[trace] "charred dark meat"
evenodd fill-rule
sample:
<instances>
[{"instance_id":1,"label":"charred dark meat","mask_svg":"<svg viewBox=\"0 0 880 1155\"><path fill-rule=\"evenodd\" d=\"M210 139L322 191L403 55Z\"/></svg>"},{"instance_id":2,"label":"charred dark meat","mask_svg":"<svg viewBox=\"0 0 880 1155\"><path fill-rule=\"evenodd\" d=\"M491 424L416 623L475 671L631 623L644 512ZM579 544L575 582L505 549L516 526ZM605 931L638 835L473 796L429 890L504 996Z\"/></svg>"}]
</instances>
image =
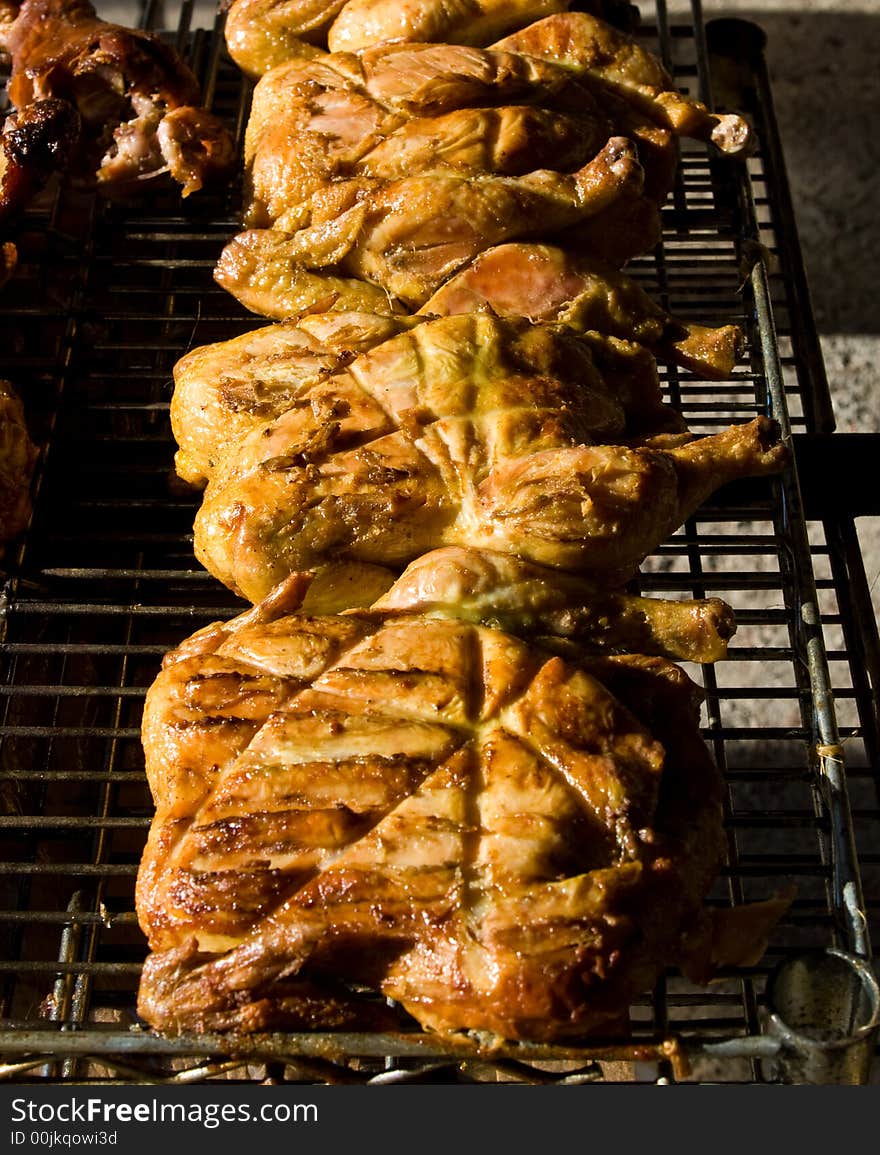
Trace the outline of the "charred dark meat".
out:
<instances>
[{"instance_id":1,"label":"charred dark meat","mask_svg":"<svg viewBox=\"0 0 880 1155\"><path fill-rule=\"evenodd\" d=\"M12 20L13 6L6 4L5 19L0 19L0 49L11 57L12 73L8 88L10 99L21 115L39 101L67 101L82 126L72 165L77 174L110 186L129 186L167 172L181 185L184 197L201 188L205 182L229 171L235 160L232 140L220 120L200 106L200 90L193 74L172 49L153 35L101 21L88 0L23 0Z\"/></svg>"}]
</instances>

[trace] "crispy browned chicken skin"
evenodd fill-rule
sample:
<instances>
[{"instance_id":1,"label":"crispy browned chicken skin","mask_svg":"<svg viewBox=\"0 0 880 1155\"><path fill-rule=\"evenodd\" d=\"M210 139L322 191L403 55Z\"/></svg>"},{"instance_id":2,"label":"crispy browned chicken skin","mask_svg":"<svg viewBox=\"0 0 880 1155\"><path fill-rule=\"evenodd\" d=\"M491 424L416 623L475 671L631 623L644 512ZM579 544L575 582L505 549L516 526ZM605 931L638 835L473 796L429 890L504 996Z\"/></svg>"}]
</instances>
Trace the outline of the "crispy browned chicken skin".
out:
<instances>
[{"instance_id":1,"label":"crispy browned chicken skin","mask_svg":"<svg viewBox=\"0 0 880 1155\"><path fill-rule=\"evenodd\" d=\"M46 99L37 101L7 116L0 132L0 223L21 210L55 173L65 168L79 138L79 117L74 107L66 100Z\"/></svg>"},{"instance_id":2,"label":"crispy browned chicken skin","mask_svg":"<svg viewBox=\"0 0 880 1155\"><path fill-rule=\"evenodd\" d=\"M483 577L501 577L506 561L459 553L436 562L449 579L431 587L432 616L424 616L424 576L406 574L375 608L339 615L298 612L306 586L295 578L242 617L201 630L170 655L147 697L143 730L149 780L157 808L138 878L136 909L153 952L143 972L138 1007L149 1024L169 1032L388 1026L387 1012L351 994L350 984L365 985L397 1000L423 1025L445 1034L466 1029L511 1039L550 1040L621 1028L631 1000L672 964L705 982L719 965L755 962L787 899L711 913L702 904L722 856L721 780L697 728L700 691L679 668L656 656L588 657L575 646L564 660L501 630L464 620ZM540 602L534 572L525 580Z\"/></svg>"},{"instance_id":3,"label":"crispy browned chicken skin","mask_svg":"<svg viewBox=\"0 0 880 1155\"><path fill-rule=\"evenodd\" d=\"M69 102L80 116L81 132L75 155L75 171L108 186L123 187L167 172L181 185L184 197L201 188L204 182L229 172L235 160L231 137L220 121L201 106L197 80L176 53L156 36L99 20L89 0L23 0L7 8L7 20L0 23L0 49L11 57L12 73L8 88L11 101L20 112L36 102L52 98Z\"/></svg>"},{"instance_id":4,"label":"crispy browned chicken skin","mask_svg":"<svg viewBox=\"0 0 880 1155\"><path fill-rule=\"evenodd\" d=\"M345 983L365 984L397 1000L424 1025L440 1031L481 1030L508 1038L555 1039L618 1026L632 998L688 952L685 939L704 935L708 917L700 904L719 864L722 845L719 779L696 727L697 690L680 670L659 658L562 660L499 631L448 619L358 613L334 617L280 617L276 605L203 632L170 656L148 697L144 723L147 768L158 809L138 880L138 912L152 949L141 983L139 1010L149 1023L164 1030L263 1029L359 1024L357 1003L345 997Z\"/></svg>"},{"instance_id":5,"label":"crispy browned chicken skin","mask_svg":"<svg viewBox=\"0 0 880 1155\"><path fill-rule=\"evenodd\" d=\"M213 474L195 525L196 555L219 579L256 602L287 574L342 560L400 567L439 545L465 544L500 550L560 569L586 569L612 588L629 579L644 557L679 526L717 487L737 477L775 472L787 458L774 424L764 419L686 444L651 447L651 436L677 418L638 375L629 379L629 396L608 387L585 342L561 329L477 313L430 320L363 353L345 370L303 390L286 413L253 429Z\"/></svg>"}]
</instances>

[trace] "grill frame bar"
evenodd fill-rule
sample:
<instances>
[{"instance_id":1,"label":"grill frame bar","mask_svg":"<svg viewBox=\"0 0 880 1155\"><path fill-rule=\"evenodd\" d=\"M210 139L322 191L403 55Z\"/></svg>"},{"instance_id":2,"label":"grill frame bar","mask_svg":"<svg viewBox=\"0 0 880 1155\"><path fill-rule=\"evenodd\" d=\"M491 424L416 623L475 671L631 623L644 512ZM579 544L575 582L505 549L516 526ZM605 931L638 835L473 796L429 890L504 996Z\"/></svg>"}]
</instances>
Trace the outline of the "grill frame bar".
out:
<instances>
[{"instance_id":1,"label":"grill frame bar","mask_svg":"<svg viewBox=\"0 0 880 1155\"><path fill-rule=\"evenodd\" d=\"M76 207L88 222L81 237L68 227L65 202L60 197L28 217L47 224L48 243L70 287L51 365L28 353L16 365L45 379L49 390L41 415L46 449L35 480L35 522L13 555L3 593L2 653L10 666L0 696L3 744L35 743L52 766L58 744L82 743L84 767L29 770L0 762L0 784L41 791L40 812L0 823L27 842L33 831L67 830L89 844L88 861L0 862L0 877L19 876L19 906L0 915L27 950L26 934L36 926L62 928L56 958L18 958L0 965L0 985L33 975L55 976L43 1015L0 1019L0 1078L184 1081L231 1076L241 1066L270 1064L293 1080L404 1081L431 1074L424 1064L440 1059L445 1081L470 1081L474 1063L493 1065L474 1043L458 1046L423 1035L300 1035L163 1039L141 1029L120 1030L89 1018L97 981L137 973L128 942L116 961L99 958L102 932L135 927L134 913L118 906L114 883L134 876L138 856L115 848L113 832L145 828L149 816L119 816L118 789L138 786L136 721L129 709L145 692L141 664L172 645L154 639L171 619L178 640L203 623L235 612L236 601L193 565L185 521L195 499L155 488L160 471L152 451L167 447L167 383L189 321L201 344L214 327L254 328L258 323L211 288L202 313L203 284L176 283L185 272L205 274L234 226L233 195L208 220L176 212L126 214L85 197ZM749 897L750 881L792 875L815 882L825 900L812 893L795 901L790 922L869 958L870 946L853 814L838 748L865 735L872 757L879 745L867 727L870 680L879 668L876 629L861 633L855 615L867 585L847 511L825 522L826 547L815 546L803 511L796 468L779 482L737 487L699 512L647 565L642 588L694 595L735 590L784 593L784 606L736 606L741 627L782 635L777 644L736 645L726 668L769 658L795 671L791 686L730 686L723 672L704 668L708 720L704 730L731 788L728 827L732 861L715 902ZM745 297L752 362L719 388L666 372L667 393L706 429L767 408L786 432L833 429L831 402L815 334L763 57L754 50L737 73L761 138L762 173L740 166L735 204L723 200L732 169L699 152L684 152L677 190L664 214L664 245L657 260L634 261L633 271L664 304L682 303L698 318L744 310L735 285L741 262L749 260ZM635 1059L671 1079L687 1079L692 1065L712 1060L725 1078L758 1081L779 1044L760 1034L763 988L770 962L730 972L729 989L710 995L678 990L671 975L636 1005L632 1040L592 1040L587 1046L538 1048L520 1043L491 1049L496 1074L532 1082L596 1079L596 1060ZM87 393L92 445L116 446L113 429L132 427L118 451L148 451L127 465L130 476L143 479L122 502L113 494L85 492L76 508L98 517L124 508L147 524L120 533L99 520L86 545L133 549L137 565L40 565L40 518L56 516L45 499L76 439L75 404L82 392L81 365L100 369L103 387L141 380L149 389L128 400ZM739 814L737 785L754 786L762 774L770 786L791 782L807 787L811 803L777 811L765 821L778 834L813 833L819 850L748 854L739 842L762 824L757 813ZM184 2L176 41L190 52L210 101L216 98L241 138L246 115L246 85L230 103L231 71L221 60L220 24L190 33L194 5ZM693 28L669 26L663 3L658 3L657 38L664 61L706 96L716 75L695 0ZM860 721L841 725L835 714L844 692L835 690L823 633L840 625L847 659L857 636L870 673L851 690ZM103 307L113 288L101 280L120 252L105 236L108 223L128 228L123 269L137 271L149 299L161 295L163 311ZM752 696L796 702L799 720L771 726L730 725L728 704ZM97 883L88 900L75 890L65 910L30 907L34 886L57 874ZM51 814L53 791L67 783L95 785L92 815ZM7 641L8 628L39 619L67 621L67 640ZM8 311L24 326L43 317L52 289L46 260L37 292ZM62 717L64 699L112 700L102 723L74 725ZM124 640L105 643L79 640L77 619L124 623ZM64 682L72 665L113 659L116 679ZM713 225L710 273L687 255L687 237ZM774 764L736 766L737 743L770 742ZM56 697L49 720L8 722L22 701ZM94 340L121 323L158 328L162 339ZM23 665L61 659L56 680L26 682L16 676ZM754 555L757 567L743 573L717 569L714 558ZM581 1063L579 1070L551 1075L528 1064L549 1059ZM692 1025L669 1009L699 1007L701 999L715 1011ZM94 582L107 596L76 601L63 590ZM153 529L155 513L180 515L181 532ZM126 1022L125 988L100 995ZM779 299L785 314L800 320L779 345ZM681 67L676 50L691 37L696 51L694 63ZM774 945L771 960L800 950L797 936ZM831 578L813 579L815 557L831 560ZM774 270L765 242L771 230L784 274ZM84 537L72 529L55 543L72 550ZM835 616L819 603L827 592L843 605ZM193 317L176 309L196 294L201 296ZM175 255L192 243L205 249L202 258ZM140 257L136 246L163 246L160 256ZM856 812L876 827L879 815L863 804ZM698 286L682 295L681 277L690 272ZM155 22L159 4L145 4L145 25ZM181 565L150 566L155 551ZM809 758L786 763L791 742ZM748 541L724 528L747 522ZM854 776L877 785L869 764ZM106 481L107 464L97 459L96 479ZM774 550L779 569L760 568ZM141 359L133 373L122 354ZM715 207L693 207L708 194Z\"/></svg>"}]
</instances>

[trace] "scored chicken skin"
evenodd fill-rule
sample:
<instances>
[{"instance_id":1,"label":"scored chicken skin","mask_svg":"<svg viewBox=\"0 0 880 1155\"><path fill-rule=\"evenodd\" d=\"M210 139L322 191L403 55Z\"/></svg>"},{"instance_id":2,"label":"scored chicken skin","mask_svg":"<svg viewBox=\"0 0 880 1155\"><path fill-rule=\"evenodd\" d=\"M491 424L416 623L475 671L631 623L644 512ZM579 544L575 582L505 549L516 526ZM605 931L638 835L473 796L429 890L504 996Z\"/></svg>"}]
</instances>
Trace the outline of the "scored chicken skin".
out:
<instances>
[{"instance_id":1,"label":"scored chicken skin","mask_svg":"<svg viewBox=\"0 0 880 1155\"><path fill-rule=\"evenodd\" d=\"M385 157L395 153L395 135L415 118L421 123L406 130L422 138L421 168L407 168L405 176L442 166L481 174L530 171L542 167L540 159L554 143L560 151L551 168L572 170L587 162L612 135L612 126L588 92L568 71L548 62L448 45L419 46L397 45L358 54L334 54L315 60L294 61L265 75L255 88L245 139L245 223L252 226L300 227L296 209L327 181L357 176L370 151L388 141ZM555 131L547 110L557 113L559 124ZM529 142L536 152L531 162L525 161ZM522 157L519 163L504 159L509 151ZM471 147L454 146L464 133ZM535 105L530 117L525 111L506 111Z\"/></svg>"},{"instance_id":2,"label":"scored chicken skin","mask_svg":"<svg viewBox=\"0 0 880 1155\"><path fill-rule=\"evenodd\" d=\"M563 660L502 632L450 619L360 613L320 618L251 614L202 632L168 658L145 703L144 742L157 811L138 879L137 908L152 950L140 983L139 1012L159 1030L263 1030L351 1023L356 1013L340 1004L338 982L363 983L399 1001L423 1025L440 1031L483 1030L508 1038L552 1039L614 1027L659 971L685 955L710 918L701 904L722 856L720 781L696 727L697 689L678 668L658 657Z\"/></svg>"},{"instance_id":3,"label":"scored chicken skin","mask_svg":"<svg viewBox=\"0 0 880 1155\"><path fill-rule=\"evenodd\" d=\"M518 243L491 248L479 255L468 267L450 279L419 310L427 316L466 313L488 308L500 315L524 316L536 321L550 321L568 325L578 331L594 329L644 344L658 356L712 379L728 378L742 352L744 335L737 326L708 327L671 316L647 296L637 283L604 262L566 247Z\"/></svg>"},{"instance_id":4,"label":"scored chicken skin","mask_svg":"<svg viewBox=\"0 0 880 1155\"><path fill-rule=\"evenodd\" d=\"M175 386L171 406L171 426L179 446L174 462L178 475L193 484L204 484L211 476L218 461L252 429L287 410L301 392L345 367L354 357L422 320L413 318L380 316L372 313L343 311L307 315L292 321L266 327L223 342L190 350L174 367Z\"/></svg>"},{"instance_id":5,"label":"scored chicken skin","mask_svg":"<svg viewBox=\"0 0 880 1155\"><path fill-rule=\"evenodd\" d=\"M227 454L209 485L194 528L197 557L221 581L256 601L289 573L310 570L335 559L400 567L428 549L450 544L480 545L564 569L591 568L609 588L627 581L643 558L720 485L737 477L779 470L787 456L773 424L764 419L676 448L626 447L633 417L645 435L645 400L611 394L583 343L561 331L483 314L436 319L390 340L356 359L348 370L301 394L294 408L248 435L237 452ZM656 399L658 423L666 412Z\"/></svg>"},{"instance_id":6,"label":"scored chicken skin","mask_svg":"<svg viewBox=\"0 0 880 1155\"><path fill-rule=\"evenodd\" d=\"M332 303L337 312L315 313L265 327L226 341L193 349L175 364L171 416L172 429L180 447L174 461L179 477L201 486L210 479L228 452L234 452L247 434L287 411L306 389L346 367L355 356L428 319L424 317L386 316L346 310L344 296ZM613 395L628 398L630 432L641 440L685 434L685 426L674 411L661 405L659 378L653 356L636 344L590 331L579 334L596 369Z\"/></svg>"},{"instance_id":7,"label":"scored chicken skin","mask_svg":"<svg viewBox=\"0 0 880 1155\"><path fill-rule=\"evenodd\" d=\"M89 0L23 0L12 8L15 18L0 24L0 48L11 57L12 73L8 88L10 99L20 112L37 101L53 99L68 101L78 113L82 131L75 152L75 169L81 176L88 175L103 185L124 187L168 171L187 197L207 181L229 173L235 159L231 137L220 121L201 106L197 79L179 57L156 36L99 20Z\"/></svg>"}]
</instances>

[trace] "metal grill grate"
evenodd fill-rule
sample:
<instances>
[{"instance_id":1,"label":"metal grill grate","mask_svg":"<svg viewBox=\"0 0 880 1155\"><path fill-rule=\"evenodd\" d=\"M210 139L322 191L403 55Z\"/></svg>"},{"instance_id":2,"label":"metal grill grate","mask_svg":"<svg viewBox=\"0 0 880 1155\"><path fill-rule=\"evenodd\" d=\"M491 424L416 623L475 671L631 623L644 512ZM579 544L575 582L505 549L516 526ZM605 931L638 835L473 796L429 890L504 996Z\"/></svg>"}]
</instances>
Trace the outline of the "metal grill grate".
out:
<instances>
[{"instance_id":1,"label":"metal grill grate","mask_svg":"<svg viewBox=\"0 0 880 1155\"><path fill-rule=\"evenodd\" d=\"M511 1047L489 1062L472 1047L444 1045L402 1018L400 1035L290 1035L254 1040L158 1039L137 1024L133 1003L145 946L133 913L134 878L152 811L138 732L143 697L165 651L209 620L232 615L241 604L196 565L190 533L198 498L174 480L168 415L172 367L186 348L243 332L259 323L211 281L212 264L235 227L236 188L219 196L201 194L183 205L172 195L121 207L81 194L49 197L28 212L19 241L21 266L5 297L9 342L3 370L25 394L34 436L44 445L33 522L21 546L7 552L2 611L0 707L0 921L7 946L0 961L0 1077L191 1082L213 1078L330 1081L458 1080L591 1081L610 1074L596 1059L642 1058L644 1077L697 1078L710 1059L713 1079L762 1080L759 1033L765 976L780 958L831 943L867 952L854 849L869 880L878 866L877 723L872 684L880 665L852 517L804 522L796 481L733 487L689 522L644 565L643 589L672 596L721 595L735 607L740 628L727 664L689 671L706 686L705 734L728 780L728 867L712 895L716 903L765 898L795 881L798 895L759 966L731 972L707 990L670 975L632 1009L632 1039L577 1048ZM745 165L713 159L702 146L687 145L657 251L631 268L645 288L674 312L705 323L739 320L751 337L744 365L721 386L667 370L664 387L695 430L710 431L766 410L796 431L829 430L832 421L759 54L743 65L716 60L727 90L738 84L759 129L762 149ZM216 110L242 134L249 92L223 51L219 28L190 32L193 4L184 4L176 42L187 50ZM643 5L645 33L685 89L704 91L711 62L694 27L669 27L661 5L654 27ZM847 755L855 845L834 746L837 724Z\"/></svg>"}]
</instances>

